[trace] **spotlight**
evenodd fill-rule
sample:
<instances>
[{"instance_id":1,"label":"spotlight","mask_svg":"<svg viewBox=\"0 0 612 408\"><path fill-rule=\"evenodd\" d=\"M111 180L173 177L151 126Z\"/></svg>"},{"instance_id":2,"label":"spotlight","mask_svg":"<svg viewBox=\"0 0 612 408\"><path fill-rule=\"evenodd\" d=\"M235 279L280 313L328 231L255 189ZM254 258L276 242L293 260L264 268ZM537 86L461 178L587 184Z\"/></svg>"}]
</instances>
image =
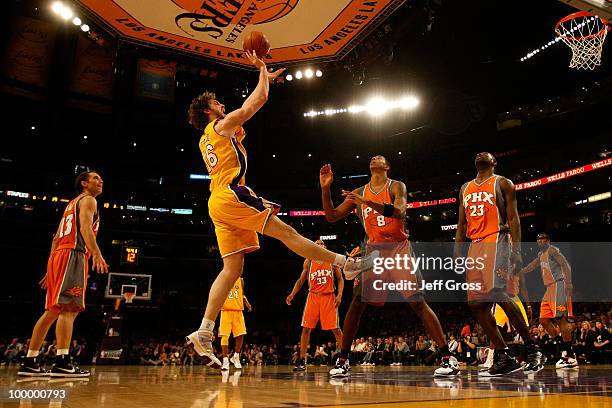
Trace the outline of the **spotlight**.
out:
<instances>
[{"instance_id":1,"label":"spotlight","mask_svg":"<svg viewBox=\"0 0 612 408\"><path fill-rule=\"evenodd\" d=\"M83 24L81 27L81 30L84 32L89 32L90 28L87 24Z\"/></svg>"},{"instance_id":2,"label":"spotlight","mask_svg":"<svg viewBox=\"0 0 612 408\"><path fill-rule=\"evenodd\" d=\"M80 26L82 23L81 19L78 17L74 17L74 19L72 21L75 26Z\"/></svg>"},{"instance_id":3,"label":"spotlight","mask_svg":"<svg viewBox=\"0 0 612 408\"><path fill-rule=\"evenodd\" d=\"M293 80L293 76L290 74L289 73L286 77L287 82L288 81L292 81Z\"/></svg>"},{"instance_id":4,"label":"spotlight","mask_svg":"<svg viewBox=\"0 0 612 408\"><path fill-rule=\"evenodd\" d=\"M402 98L399 102L399 107L405 110L414 109L419 103L418 99L414 97L404 97L406 98Z\"/></svg>"},{"instance_id":5,"label":"spotlight","mask_svg":"<svg viewBox=\"0 0 612 408\"><path fill-rule=\"evenodd\" d=\"M72 18L73 16L73 12L69 8L65 7L64 6L60 12L60 16L65 20L68 20Z\"/></svg>"},{"instance_id":6,"label":"spotlight","mask_svg":"<svg viewBox=\"0 0 612 408\"><path fill-rule=\"evenodd\" d=\"M366 107L371 115L375 116L379 116L384 114L387 111L388 107L388 102L381 98L373 98L367 103Z\"/></svg>"},{"instance_id":7,"label":"spotlight","mask_svg":"<svg viewBox=\"0 0 612 408\"><path fill-rule=\"evenodd\" d=\"M317 78L318 77L322 77L323 74L322 71L317 69L315 74Z\"/></svg>"},{"instance_id":8,"label":"spotlight","mask_svg":"<svg viewBox=\"0 0 612 408\"><path fill-rule=\"evenodd\" d=\"M353 105L349 107L348 110L349 113L359 113L366 109L362 106L357 105Z\"/></svg>"},{"instance_id":9,"label":"spotlight","mask_svg":"<svg viewBox=\"0 0 612 408\"><path fill-rule=\"evenodd\" d=\"M53 3L52 8L53 12L54 12L59 15L62 11L64 7L62 3L58 1L57 1Z\"/></svg>"},{"instance_id":10,"label":"spotlight","mask_svg":"<svg viewBox=\"0 0 612 408\"><path fill-rule=\"evenodd\" d=\"M314 74L313 70L311 69L306 69L305 74L306 78L312 78Z\"/></svg>"},{"instance_id":11,"label":"spotlight","mask_svg":"<svg viewBox=\"0 0 612 408\"><path fill-rule=\"evenodd\" d=\"M295 78L299 80L300 79L302 79L303 75L301 71L297 71L295 74Z\"/></svg>"}]
</instances>

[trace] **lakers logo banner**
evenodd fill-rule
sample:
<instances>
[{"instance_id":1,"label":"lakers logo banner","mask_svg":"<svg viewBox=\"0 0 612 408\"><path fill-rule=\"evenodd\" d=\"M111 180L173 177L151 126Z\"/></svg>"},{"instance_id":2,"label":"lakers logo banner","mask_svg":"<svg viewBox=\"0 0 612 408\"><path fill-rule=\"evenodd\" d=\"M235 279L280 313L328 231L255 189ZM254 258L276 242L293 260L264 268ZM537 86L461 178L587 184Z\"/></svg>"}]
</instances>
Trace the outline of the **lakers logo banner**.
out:
<instances>
[{"instance_id":1,"label":"lakers logo banner","mask_svg":"<svg viewBox=\"0 0 612 408\"><path fill-rule=\"evenodd\" d=\"M406 0L382 0L376 1L354 0L133 0L80 0L80 3L106 21L119 35L138 42L145 42L196 55L213 58L225 63L242 66L250 66L242 48L243 37L251 31L261 31L265 33L272 47L266 59L267 64L298 62L308 60L326 60L339 59L351 50L363 36L376 27Z\"/></svg>"}]
</instances>

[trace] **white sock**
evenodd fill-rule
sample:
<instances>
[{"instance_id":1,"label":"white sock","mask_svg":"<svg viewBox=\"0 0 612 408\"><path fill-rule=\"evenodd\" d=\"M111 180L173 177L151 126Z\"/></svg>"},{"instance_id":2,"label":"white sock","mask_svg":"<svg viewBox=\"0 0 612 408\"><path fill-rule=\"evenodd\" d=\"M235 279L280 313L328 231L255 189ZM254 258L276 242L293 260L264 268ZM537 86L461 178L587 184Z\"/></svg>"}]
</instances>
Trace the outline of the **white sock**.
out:
<instances>
[{"instance_id":1,"label":"white sock","mask_svg":"<svg viewBox=\"0 0 612 408\"><path fill-rule=\"evenodd\" d=\"M69 353L69 349L57 349L57 355L59 356L64 355L68 355Z\"/></svg>"},{"instance_id":2,"label":"white sock","mask_svg":"<svg viewBox=\"0 0 612 408\"><path fill-rule=\"evenodd\" d=\"M39 351L37 350L28 350L27 357L28 358L33 358L38 356L39 355Z\"/></svg>"},{"instance_id":3,"label":"white sock","mask_svg":"<svg viewBox=\"0 0 612 408\"><path fill-rule=\"evenodd\" d=\"M207 331L212 332L214 329L215 325L215 321L208 319L205 316L202 320L201 326L200 326L198 330L201 331Z\"/></svg>"},{"instance_id":4,"label":"white sock","mask_svg":"<svg viewBox=\"0 0 612 408\"><path fill-rule=\"evenodd\" d=\"M335 259L333 263L334 266L343 267L344 267L345 264L347 260L347 257L343 255L339 254L336 254Z\"/></svg>"},{"instance_id":5,"label":"white sock","mask_svg":"<svg viewBox=\"0 0 612 408\"><path fill-rule=\"evenodd\" d=\"M239 357L239 355L236 351L234 354L234 357Z\"/></svg>"}]
</instances>

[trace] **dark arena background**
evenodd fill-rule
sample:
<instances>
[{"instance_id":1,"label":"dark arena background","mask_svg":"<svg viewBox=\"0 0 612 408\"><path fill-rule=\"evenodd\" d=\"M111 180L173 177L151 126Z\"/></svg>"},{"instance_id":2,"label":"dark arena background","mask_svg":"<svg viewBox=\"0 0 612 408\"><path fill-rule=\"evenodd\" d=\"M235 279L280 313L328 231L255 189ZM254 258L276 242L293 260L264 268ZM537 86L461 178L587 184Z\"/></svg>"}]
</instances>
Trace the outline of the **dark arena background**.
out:
<instances>
[{"instance_id":1,"label":"dark arena background","mask_svg":"<svg viewBox=\"0 0 612 408\"><path fill-rule=\"evenodd\" d=\"M611 407L612 381L612 126L612 50L605 40L612 12L610 0L468 1L434 0L381 1L311 0L279 1L7 0L0 18L0 119L0 256L2 260L0 294L0 406L133 407L556 407ZM573 318L568 319L575 366L567 368L568 339L546 332L539 315L544 288L540 270L525 276L531 296L530 337L548 360L541 371L528 375L520 371L498 377L480 376L491 340L466 303L465 290L448 301L429 291L424 294L440 321L448 345L437 344L406 301L365 309L349 354L351 371L341 378L330 374L342 353L332 332L313 328L304 369L299 371L302 316L308 290L302 287L289 306L287 301L305 261L276 240L259 234L261 249L244 256L244 293L253 310L244 312L247 332L239 354L242 369L219 370L207 367L184 337L200 326L212 283L224 266L208 209L210 179L198 145L202 134L187 122L190 102L205 90L214 91L228 113L240 107L257 86L258 73L242 51L242 38L250 31L263 31L272 45L265 64L286 70L270 85L267 103L245 124L248 159L246 184L261 196L282 205L278 217L311 240L323 239L330 250L345 255L364 241L364 228L355 214L331 224L322 208L319 169L329 162L335 175L331 191L335 206L342 202L341 190L354 190L370 182L370 159L382 154L390 165L389 178L405 182L407 193L406 225L412 242L451 247L457 232L460 186L476 177L475 155L489 151L498 161L494 172L509 178L516 188L524 267L538 256L537 236L544 231L566 256L573 271ZM75 319L68 355L72 366L91 372L78 378L58 375L22 376L19 366L27 359L33 326L45 309L45 292L38 284L45 275L52 241L69 200L75 199L74 180L83 171L96 171L103 179L103 193L97 198L100 226L97 241L111 274L88 272L84 311ZM59 356L53 325L36 357L43 370L52 370ZM514 327L501 329L510 353L525 363L524 342ZM583 24L570 33L554 33L558 20L584 9ZM448 350L458 360L459 375L433 376ZM338 315L341 329L353 295L353 281L345 280ZM566 42L588 56L571 68L572 51ZM212 344L220 360L223 353L218 337ZM560 330L559 319L553 319L552 330ZM229 347L232 356L236 341L231 336Z\"/></svg>"}]
</instances>

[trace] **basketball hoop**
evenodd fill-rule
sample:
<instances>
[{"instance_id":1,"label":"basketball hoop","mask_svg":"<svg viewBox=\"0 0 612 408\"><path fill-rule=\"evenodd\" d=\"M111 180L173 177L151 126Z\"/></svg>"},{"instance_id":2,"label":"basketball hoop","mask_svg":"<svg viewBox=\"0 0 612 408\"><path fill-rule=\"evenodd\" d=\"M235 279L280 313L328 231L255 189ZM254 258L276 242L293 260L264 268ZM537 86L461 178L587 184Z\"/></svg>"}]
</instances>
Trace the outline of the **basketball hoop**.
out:
<instances>
[{"instance_id":1,"label":"basketball hoop","mask_svg":"<svg viewBox=\"0 0 612 408\"><path fill-rule=\"evenodd\" d=\"M125 300L125 303L132 303L133 300L136 294L135 292L125 292L124 291L123 296Z\"/></svg>"},{"instance_id":2,"label":"basketball hoop","mask_svg":"<svg viewBox=\"0 0 612 408\"><path fill-rule=\"evenodd\" d=\"M586 11L580 11L567 16L560 20L555 27L555 31L557 35L572 51L572 58L569 67L579 69L592 70L601 64L602 47L610 27L607 26L608 22Z\"/></svg>"}]
</instances>

